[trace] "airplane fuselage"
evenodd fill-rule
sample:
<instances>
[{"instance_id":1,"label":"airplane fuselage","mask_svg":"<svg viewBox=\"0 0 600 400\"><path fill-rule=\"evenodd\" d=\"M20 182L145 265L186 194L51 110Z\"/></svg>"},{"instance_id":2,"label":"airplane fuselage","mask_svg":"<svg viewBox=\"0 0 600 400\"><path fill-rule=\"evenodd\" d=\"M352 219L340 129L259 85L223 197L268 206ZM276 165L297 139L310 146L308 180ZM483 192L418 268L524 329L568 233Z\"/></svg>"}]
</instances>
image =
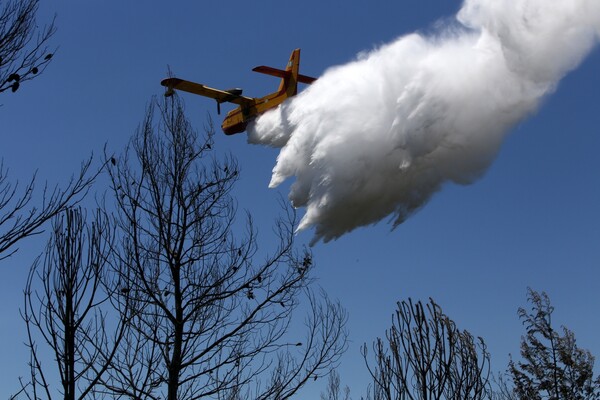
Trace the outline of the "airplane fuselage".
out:
<instances>
[{"instance_id":1,"label":"airplane fuselage","mask_svg":"<svg viewBox=\"0 0 600 400\"><path fill-rule=\"evenodd\" d=\"M249 122L253 121L257 116L269 110L278 106L286 100L290 96L284 91L280 92L276 92L261 98L256 99L255 103L244 106L239 106L228 112L221 126L223 131L227 135L231 135L245 131Z\"/></svg>"}]
</instances>

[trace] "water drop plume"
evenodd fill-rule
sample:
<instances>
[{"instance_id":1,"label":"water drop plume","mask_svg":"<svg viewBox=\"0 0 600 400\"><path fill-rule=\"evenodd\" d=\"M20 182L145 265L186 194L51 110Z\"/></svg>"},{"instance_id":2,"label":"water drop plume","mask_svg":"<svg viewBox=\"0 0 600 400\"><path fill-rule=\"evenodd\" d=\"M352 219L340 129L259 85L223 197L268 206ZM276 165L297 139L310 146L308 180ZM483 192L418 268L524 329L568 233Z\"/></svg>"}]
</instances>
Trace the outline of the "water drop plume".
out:
<instances>
[{"instance_id":1,"label":"water drop plume","mask_svg":"<svg viewBox=\"0 0 600 400\"><path fill-rule=\"evenodd\" d=\"M446 182L469 184L482 175L493 160L506 134L515 124L535 111L543 98L553 92L561 78L578 65L597 43L600 36L600 0L465 0L455 19L432 35L410 34L369 52L361 53L353 62L328 69L314 84L278 108L263 115L249 129L249 142L281 147L269 187L275 187L288 178L295 177L288 196L294 206L307 208L298 230L315 227L314 241L334 239L360 226L368 225L389 218L394 228L424 205Z\"/></svg>"}]
</instances>

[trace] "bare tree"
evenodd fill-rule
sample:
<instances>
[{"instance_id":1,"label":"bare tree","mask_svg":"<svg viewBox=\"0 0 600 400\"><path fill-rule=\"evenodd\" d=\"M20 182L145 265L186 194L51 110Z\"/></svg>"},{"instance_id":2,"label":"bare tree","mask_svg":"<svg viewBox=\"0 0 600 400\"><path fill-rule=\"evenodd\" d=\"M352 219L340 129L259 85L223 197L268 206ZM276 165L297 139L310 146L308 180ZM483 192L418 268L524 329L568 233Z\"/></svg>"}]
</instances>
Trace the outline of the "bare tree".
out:
<instances>
[{"instance_id":1,"label":"bare tree","mask_svg":"<svg viewBox=\"0 0 600 400\"><path fill-rule=\"evenodd\" d=\"M32 266L25 291L25 304L22 313L28 332L27 344L30 350L30 364L31 378L29 382L22 381L22 391L29 399L54 398L59 392L64 400L84 399L92 394L97 383L109 364L124 331L123 321L107 320L107 316L112 307L106 307L111 293L105 291L102 282L103 272L112 251L112 231L107 218L98 213L90 226L81 210L72 208L54 220L52 236L48 243L43 261L37 260ZM44 364L38 342L50 349L53 354L56 369ZM56 372L60 378L60 388L55 387L52 382Z\"/></svg>"},{"instance_id":2,"label":"bare tree","mask_svg":"<svg viewBox=\"0 0 600 400\"><path fill-rule=\"evenodd\" d=\"M475 339L468 331L458 329L453 321L443 313L440 307L432 300L424 306L421 302L414 303L410 300L398 302L398 308L393 318L392 327L386 333L385 339L378 338L373 344L374 356L374 366L369 365L367 344L362 347L364 357L373 380L373 399L378 400L421 399L425 400L444 399L462 400L471 399L484 399L488 395L489 357L484 341L480 338Z\"/></svg>"},{"instance_id":3,"label":"bare tree","mask_svg":"<svg viewBox=\"0 0 600 400\"><path fill-rule=\"evenodd\" d=\"M97 174L88 174L91 163L91 159L82 165L79 176L71 179L68 186L63 190L46 186L38 199L35 190L35 174L27 184L21 188L18 183L12 183L9 179L8 170L0 160L0 260L8 257L16 251L16 243L26 237L39 232L40 226L57 214L76 203L85 193ZM35 22L40 0L11 0L0 3L0 93L10 89L15 93L24 82L39 76L51 61L53 55L48 50L48 43L55 31L54 21L42 28ZM41 204L33 205L38 200Z\"/></svg>"},{"instance_id":4,"label":"bare tree","mask_svg":"<svg viewBox=\"0 0 600 400\"><path fill-rule=\"evenodd\" d=\"M526 328L526 334L521 341L521 352L522 361L515 362L511 359L508 372L514 386L511 394L517 399L588 400L600 398L600 377L594 378L593 374L594 358L590 352L577 346L573 332L561 326L562 334L553 328L552 317L554 309L547 294L543 292L539 293L528 287L528 300L531 305L530 311L520 307L518 311L519 316Z\"/></svg>"},{"instance_id":5,"label":"bare tree","mask_svg":"<svg viewBox=\"0 0 600 400\"><path fill-rule=\"evenodd\" d=\"M251 216L247 215L244 223L236 221L236 208L231 193L239 174L238 166L230 157L221 162L211 156L213 128L208 125L206 137L200 138L186 119L179 98L174 96L149 106L146 117L128 148L120 158L106 156L110 163L109 172L117 205L115 222L121 236L119 259L114 265L120 295L112 299L130 312L128 330L104 382L106 393L140 399L197 399L207 397L222 399L254 398L259 399L287 399L308 381L326 374L346 348L345 311L322 293L311 292L312 255L306 250L297 250L294 245L295 214L290 210L275 226L277 242L270 257L259 252L256 233ZM302 337L292 317L302 298L307 301L306 334Z\"/></svg>"},{"instance_id":6,"label":"bare tree","mask_svg":"<svg viewBox=\"0 0 600 400\"><path fill-rule=\"evenodd\" d=\"M46 67L52 59L52 54L48 50L48 42L55 31L54 21L44 28L39 29L36 19L39 4L39 0L10 0L2 4L0 11L0 93L9 89L13 92L17 91L22 83L32 79L40 74Z\"/></svg>"},{"instance_id":7,"label":"bare tree","mask_svg":"<svg viewBox=\"0 0 600 400\"><path fill-rule=\"evenodd\" d=\"M325 392L322 392L320 396L321 400L350 400L350 390L348 386L346 386L342 389L340 381L340 375L336 370L332 370L329 375L326 390Z\"/></svg>"},{"instance_id":8,"label":"bare tree","mask_svg":"<svg viewBox=\"0 0 600 400\"><path fill-rule=\"evenodd\" d=\"M0 161L0 260L5 259L17 251L16 244L26 237L39 233L42 225L68 207L78 203L87 193L93 182L100 171L90 172L92 157L82 164L79 174L72 177L65 189L61 189L57 186L51 188L46 185L38 196L35 189L36 178L35 174L26 186L21 189L18 183L12 183L9 179L8 171ZM35 202L41 203L36 207Z\"/></svg>"}]
</instances>

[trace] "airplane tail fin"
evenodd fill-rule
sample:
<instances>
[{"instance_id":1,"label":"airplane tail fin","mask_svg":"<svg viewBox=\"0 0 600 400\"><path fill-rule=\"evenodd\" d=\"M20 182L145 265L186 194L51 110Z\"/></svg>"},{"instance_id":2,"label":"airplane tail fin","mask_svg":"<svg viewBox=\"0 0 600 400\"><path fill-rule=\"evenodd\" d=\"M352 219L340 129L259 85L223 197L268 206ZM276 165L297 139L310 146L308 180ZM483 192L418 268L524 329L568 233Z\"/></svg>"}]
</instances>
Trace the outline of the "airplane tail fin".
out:
<instances>
[{"instance_id":1,"label":"airplane tail fin","mask_svg":"<svg viewBox=\"0 0 600 400\"><path fill-rule=\"evenodd\" d=\"M295 49L292 53L286 66L285 70L289 75L288 79L282 77L278 90L280 93L284 91L287 93L288 97L297 94L297 79L299 72L300 53L300 49Z\"/></svg>"},{"instance_id":2,"label":"airplane tail fin","mask_svg":"<svg viewBox=\"0 0 600 400\"><path fill-rule=\"evenodd\" d=\"M259 66L254 68L253 71L254 71L282 78L278 89L278 93L286 93L288 97L293 96L297 93L297 86L298 82L308 84L312 83L317 79L308 76L299 74L300 49L295 49L291 55L285 70L282 70L266 66Z\"/></svg>"}]
</instances>

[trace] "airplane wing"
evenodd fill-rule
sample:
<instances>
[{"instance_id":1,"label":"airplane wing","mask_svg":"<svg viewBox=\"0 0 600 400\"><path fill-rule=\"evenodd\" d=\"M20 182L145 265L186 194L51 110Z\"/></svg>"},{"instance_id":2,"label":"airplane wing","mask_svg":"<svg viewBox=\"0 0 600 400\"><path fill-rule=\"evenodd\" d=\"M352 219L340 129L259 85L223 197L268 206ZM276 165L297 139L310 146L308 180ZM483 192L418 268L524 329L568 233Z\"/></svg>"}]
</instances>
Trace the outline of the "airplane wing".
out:
<instances>
[{"instance_id":1,"label":"airplane wing","mask_svg":"<svg viewBox=\"0 0 600 400\"><path fill-rule=\"evenodd\" d=\"M199 95L216 99L218 103L229 102L244 106L255 102L254 98L240 95L242 94L217 89L211 88L201 84L176 78L168 78L161 81L161 85L165 86L169 90L175 89Z\"/></svg>"}]
</instances>

